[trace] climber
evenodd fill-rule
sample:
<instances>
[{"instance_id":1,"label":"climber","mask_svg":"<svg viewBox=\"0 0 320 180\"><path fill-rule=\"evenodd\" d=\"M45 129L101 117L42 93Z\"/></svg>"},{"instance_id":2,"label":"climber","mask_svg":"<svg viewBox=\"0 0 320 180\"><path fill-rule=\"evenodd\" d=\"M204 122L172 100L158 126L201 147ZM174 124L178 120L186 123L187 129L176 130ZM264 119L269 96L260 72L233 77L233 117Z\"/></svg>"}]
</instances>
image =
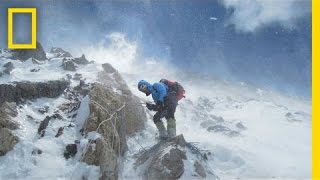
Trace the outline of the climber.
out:
<instances>
[{"instance_id":1,"label":"climber","mask_svg":"<svg viewBox=\"0 0 320 180\"><path fill-rule=\"evenodd\" d=\"M155 83L152 85L146 81L145 80L141 80L138 84L138 89L142 92L146 94L148 97L151 93L155 104L151 103L147 103L146 105L149 110L157 111L153 117L153 120L159 132L159 135L160 139L165 139L170 138L176 136L176 121L174 115L178 102L177 96L169 91L170 90L169 86L162 82ZM165 117L167 121L167 131L162 121L160 120L164 117Z\"/></svg>"}]
</instances>

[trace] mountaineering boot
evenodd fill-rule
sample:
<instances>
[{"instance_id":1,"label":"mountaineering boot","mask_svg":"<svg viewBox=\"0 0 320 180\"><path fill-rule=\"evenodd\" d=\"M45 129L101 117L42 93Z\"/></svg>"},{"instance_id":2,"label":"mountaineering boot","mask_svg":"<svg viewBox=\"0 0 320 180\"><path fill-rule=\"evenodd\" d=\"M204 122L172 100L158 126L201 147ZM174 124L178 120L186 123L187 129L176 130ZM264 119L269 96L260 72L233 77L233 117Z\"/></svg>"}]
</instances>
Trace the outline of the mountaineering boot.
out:
<instances>
[{"instance_id":1,"label":"mountaineering boot","mask_svg":"<svg viewBox=\"0 0 320 180\"><path fill-rule=\"evenodd\" d=\"M167 133L169 138L175 137L176 135L176 120L173 118L169 118L167 121Z\"/></svg>"},{"instance_id":2,"label":"mountaineering boot","mask_svg":"<svg viewBox=\"0 0 320 180\"><path fill-rule=\"evenodd\" d=\"M162 139L167 139L168 138L165 126L164 126L163 122L159 121L161 122L157 122L156 125L157 128L159 132L159 138Z\"/></svg>"}]
</instances>

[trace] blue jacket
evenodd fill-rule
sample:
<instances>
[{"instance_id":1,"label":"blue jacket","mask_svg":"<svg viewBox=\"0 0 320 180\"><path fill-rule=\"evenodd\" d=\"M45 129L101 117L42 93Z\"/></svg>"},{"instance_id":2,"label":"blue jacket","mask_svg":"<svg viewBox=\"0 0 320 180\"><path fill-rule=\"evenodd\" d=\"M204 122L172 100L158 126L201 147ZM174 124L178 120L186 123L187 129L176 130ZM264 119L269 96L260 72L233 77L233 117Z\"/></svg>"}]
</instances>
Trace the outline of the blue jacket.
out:
<instances>
[{"instance_id":1,"label":"blue jacket","mask_svg":"<svg viewBox=\"0 0 320 180\"><path fill-rule=\"evenodd\" d=\"M164 99L167 95L168 87L163 83L155 83L152 85L146 81L142 80L139 83L139 84L142 83L147 85L148 90L152 95L152 97L155 103L160 102L164 103Z\"/></svg>"}]
</instances>

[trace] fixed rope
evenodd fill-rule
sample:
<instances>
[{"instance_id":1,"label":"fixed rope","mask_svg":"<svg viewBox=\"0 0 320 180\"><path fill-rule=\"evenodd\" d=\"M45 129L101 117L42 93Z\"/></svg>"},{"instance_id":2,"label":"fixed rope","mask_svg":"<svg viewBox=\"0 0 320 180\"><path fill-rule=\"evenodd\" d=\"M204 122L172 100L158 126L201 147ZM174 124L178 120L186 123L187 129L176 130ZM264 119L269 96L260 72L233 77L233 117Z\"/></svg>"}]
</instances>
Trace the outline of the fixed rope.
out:
<instances>
[{"instance_id":1,"label":"fixed rope","mask_svg":"<svg viewBox=\"0 0 320 180\"><path fill-rule=\"evenodd\" d=\"M116 128L116 125L111 121L114 117L116 124L117 118L117 114L123 110L126 105L126 103L125 103L113 113L110 115L109 111L107 110L102 106L98 103L92 100L91 101L97 105L104 111L109 115L109 118L104 120L101 122L99 124L95 131L98 132L98 131L103 124L110 121L112 126L115 133L114 133L118 139L118 156L120 155L121 147L121 142L120 137ZM91 139L90 139L85 147L80 159L80 163L82 162L84 157L87 152L87 151L93 140ZM73 177L74 173L77 168L79 164L77 164L77 165L73 171L71 175L71 179L73 179ZM113 144L114 144L112 141L111 146L112 145L110 148L114 149L113 148ZM123 119L121 119L122 122ZM122 114L121 117L122 118ZM113 141L115 140L111 140Z\"/></svg>"}]
</instances>

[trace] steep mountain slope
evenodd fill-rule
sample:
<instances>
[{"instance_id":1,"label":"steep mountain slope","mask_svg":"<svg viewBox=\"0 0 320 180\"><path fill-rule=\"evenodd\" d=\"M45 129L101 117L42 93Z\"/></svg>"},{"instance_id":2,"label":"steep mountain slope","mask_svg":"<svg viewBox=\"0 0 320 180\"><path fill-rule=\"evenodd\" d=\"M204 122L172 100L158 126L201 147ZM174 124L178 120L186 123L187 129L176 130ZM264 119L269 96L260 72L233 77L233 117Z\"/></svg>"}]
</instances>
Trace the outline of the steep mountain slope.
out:
<instances>
[{"instance_id":1,"label":"steep mountain slope","mask_svg":"<svg viewBox=\"0 0 320 180\"><path fill-rule=\"evenodd\" d=\"M30 57L25 61L13 60L10 52L2 50L0 56L0 87L19 87L12 82L29 82L21 89L34 92L33 96L25 96L9 93L6 88L2 88L1 98L6 92L18 99L16 106L17 113L9 110L0 112L12 113L5 117L6 127L18 140L11 150L0 156L0 179L96 179L103 178L140 179L145 177L146 166L136 166L137 154L147 151L156 146L161 146L159 153L155 153L160 159L178 152L183 163L183 173L176 171L181 179L195 179L205 177L209 179L260 179L264 178L287 179L310 179L311 165L311 101L257 88L242 82L231 82L179 71L154 59L141 58L137 54L135 45L116 35L115 44L105 49L85 49L88 58L97 62L89 62L84 55L79 58L70 57L70 53L56 47L50 53L46 53L47 60L40 60ZM185 140L190 145L176 143L174 146L158 144L157 131L152 120L153 113L142 108L142 103L152 100L137 90L137 82L142 78L154 83L162 78L166 78L179 81L186 89L186 98L180 101L176 112L177 126L177 134L183 134ZM36 84L63 79L69 83L64 91L59 91L52 99L51 92L41 88ZM120 116L123 105L129 109ZM14 127L10 129L7 122L14 122ZM150 159L159 164L159 159ZM125 123L115 124L120 120Z\"/></svg>"}]
</instances>

